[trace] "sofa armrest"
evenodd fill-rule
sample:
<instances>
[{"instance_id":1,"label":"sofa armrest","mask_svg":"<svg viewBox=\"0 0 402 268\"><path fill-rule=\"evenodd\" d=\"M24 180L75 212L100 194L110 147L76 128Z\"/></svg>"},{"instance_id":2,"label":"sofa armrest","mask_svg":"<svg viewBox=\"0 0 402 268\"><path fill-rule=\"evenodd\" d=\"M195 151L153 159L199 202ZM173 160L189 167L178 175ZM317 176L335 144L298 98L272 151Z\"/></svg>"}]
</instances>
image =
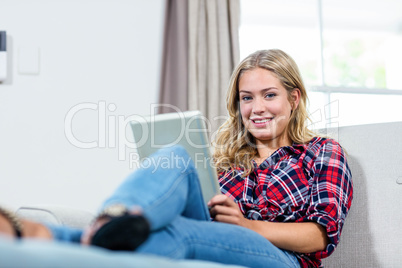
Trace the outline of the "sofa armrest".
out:
<instances>
[{"instance_id":1,"label":"sofa armrest","mask_svg":"<svg viewBox=\"0 0 402 268\"><path fill-rule=\"evenodd\" d=\"M84 228L88 226L94 217L93 213L83 210L74 208L58 206L48 205L41 205L39 206L24 206L19 208L16 212L17 216L25 219L30 220L37 222L58 225L64 225L75 228Z\"/></svg>"}]
</instances>

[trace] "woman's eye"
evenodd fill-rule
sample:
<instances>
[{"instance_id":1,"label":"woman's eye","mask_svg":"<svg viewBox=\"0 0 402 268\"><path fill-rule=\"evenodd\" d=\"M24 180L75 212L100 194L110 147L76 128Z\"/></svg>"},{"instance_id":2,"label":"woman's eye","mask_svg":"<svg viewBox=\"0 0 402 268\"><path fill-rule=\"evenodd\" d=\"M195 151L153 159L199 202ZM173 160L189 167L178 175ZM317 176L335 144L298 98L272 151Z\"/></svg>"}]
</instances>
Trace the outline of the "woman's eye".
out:
<instances>
[{"instance_id":1,"label":"woman's eye","mask_svg":"<svg viewBox=\"0 0 402 268\"><path fill-rule=\"evenodd\" d=\"M251 99L251 97L247 96L243 96L242 99L244 101L252 100Z\"/></svg>"},{"instance_id":2,"label":"woman's eye","mask_svg":"<svg viewBox=\"0 0 402 268\"><path fill-rule=\"evenodd\" d=\"M267 95L266 93L266 98L271 98L275 97L275 94L273 93L268 93Z\"/></svg>"}]
</instances>

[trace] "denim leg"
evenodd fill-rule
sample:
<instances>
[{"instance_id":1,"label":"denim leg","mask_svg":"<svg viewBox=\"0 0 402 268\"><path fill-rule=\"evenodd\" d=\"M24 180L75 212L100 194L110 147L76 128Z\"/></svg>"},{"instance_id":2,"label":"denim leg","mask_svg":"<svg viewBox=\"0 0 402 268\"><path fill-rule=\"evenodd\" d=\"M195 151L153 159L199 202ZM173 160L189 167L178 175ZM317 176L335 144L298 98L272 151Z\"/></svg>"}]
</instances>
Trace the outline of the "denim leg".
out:
<instances>
[{"instance_id":1,"label":"denim leg","mask_svg":"<svg viewBox=\"0 0 402 268\"><path fill-rule=\"evenodd\" d=\"M104 202L102 208L117 203L126 205L129 209L132 206L138 206L142 208L145 216L150 221L152 230L156 230L167 225L179 215L200 220L209 220L210 217L208 209L203 199L197 172L191 159L184 148L180 146L172 146L160 150L142 162L140 168L136 170L130 175L126 179L116 190L109 199Z\"/></svg>"},{"instance_id":2,"label":"denim leg","mask_svg":"<svg viewBox=\"0 0 402 268\"><path fill-rule=\"evenodd\" d=\"M137 249L137 252L160 255L178 259L193 259L204 260L228 264L232 264L250 267L300 267L296 257L291 253L280 249L276 247L265 238L253 231L239 226L216 222L195 220L179 216L170 224L162 229L152 233L149 239Z\"/></svg>"}]
</instances>

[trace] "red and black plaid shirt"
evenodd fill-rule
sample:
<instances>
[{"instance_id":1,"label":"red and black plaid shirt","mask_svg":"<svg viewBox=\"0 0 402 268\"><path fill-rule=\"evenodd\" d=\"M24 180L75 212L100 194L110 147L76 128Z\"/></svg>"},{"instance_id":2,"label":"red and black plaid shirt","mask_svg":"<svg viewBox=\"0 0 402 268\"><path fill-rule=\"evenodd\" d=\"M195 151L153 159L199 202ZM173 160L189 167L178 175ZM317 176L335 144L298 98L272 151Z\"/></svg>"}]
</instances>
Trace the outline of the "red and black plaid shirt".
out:
<instances>
[{"instance_id":1,"label":"red and black plaid shirt","mask_svg":"<svg viewBox=\"0 0 402 268\"><path fill-rule=\"evenodd\" d=\"M353 187L351 179L351 173L341 146L335 140L323 138L314 138L307 144L297 144L280 148L263 162L258 168L255 163L255 168L249 176L242 178L244 170L240 168L221 173L219 177L222 193L230 197L237 202L245 217L249 219L277 222L316 222L325 227L330 241L325 250L309 254L296 253L302 267L320 267L322 258L329 256L334 250L339 241L341 230L352 201Z\"/></svg>"}]
</instances>

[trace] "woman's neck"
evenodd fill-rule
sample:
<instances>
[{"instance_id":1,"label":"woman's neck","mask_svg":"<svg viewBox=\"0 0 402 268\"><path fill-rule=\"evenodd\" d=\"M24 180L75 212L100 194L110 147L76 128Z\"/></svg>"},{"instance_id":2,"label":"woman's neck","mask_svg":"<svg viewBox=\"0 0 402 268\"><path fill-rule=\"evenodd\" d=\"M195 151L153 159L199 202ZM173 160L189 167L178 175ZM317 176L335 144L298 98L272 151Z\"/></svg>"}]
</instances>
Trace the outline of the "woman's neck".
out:
<instances>
[{"instance_id":1,"label":"woman's neck","mask_svg":"<svg viewBox=\"0 0 402 268\"><path fill-rule=\"evenodd\" d=\"M273 140L265 142L261 141L257 141L257 147L258 155L256 159L254 160L258 163L256 164L261 164L264 160L270 156L278 149L285 146L289 146L292 144L291 143L290 139L286 139L284 140L279 141L277 140Z\"/></svg>"}]
</instances>

